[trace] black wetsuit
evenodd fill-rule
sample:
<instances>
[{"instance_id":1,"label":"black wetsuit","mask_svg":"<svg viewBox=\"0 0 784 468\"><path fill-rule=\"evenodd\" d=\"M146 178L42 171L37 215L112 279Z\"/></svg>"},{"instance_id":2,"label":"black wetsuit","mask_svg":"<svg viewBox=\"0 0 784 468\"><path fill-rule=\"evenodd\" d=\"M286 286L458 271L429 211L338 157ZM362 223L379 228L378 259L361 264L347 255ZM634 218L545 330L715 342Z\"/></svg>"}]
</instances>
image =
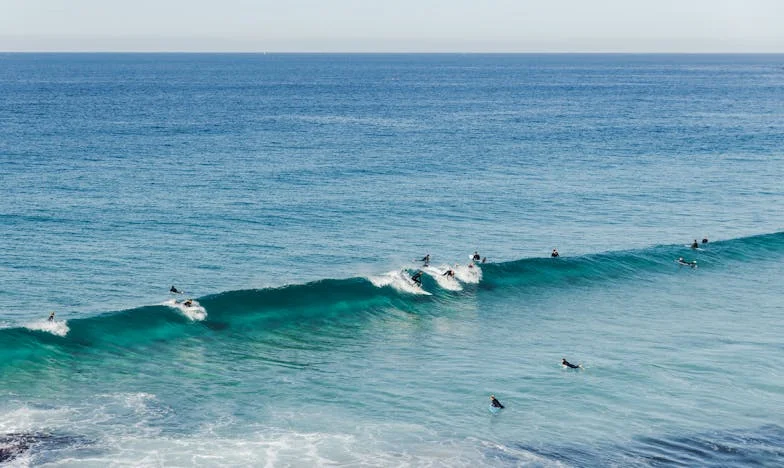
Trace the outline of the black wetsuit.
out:
<instances>
[{"instance_id":1,"label":"black wetsuit","mask_svg":"<svg viewBox=\"0 0 784 468\"><path fill-rule=\"evenodd\" d=\"M503 406L496 398L491 398L491 406L495 408L504 408L504 404Z\"/></svg>"},{"instance_id":2,"label":"black wetsuit","mask_svg":"<svg viewBox=\"0 0 784 468\"><path fill-rule=\"evenodd\" d=\"M417 272L411 277L412 281L418 285L421 285L421 279L422 274L421 272Z\"/></svg>"},{"instance_id":3,"label":"black wetsuit","mask_svg":"<svg viewBox=\"0 0 784 468\"><path fill-rule=\"evenodd\" d=\"M575 365L570 363L564 359L562 359L562 364L567 367L572 369L576 369L580 367L579 365Z\"/></svg>"},{"instance_id":4,"label":"black wetsuit","mask_svg":"<svg viewBox=\"0 0 784 468\"><path fill-rule=\"evenodd\" d=\"M178 294L181 292L178 290L173 285L170 289L171 294L172 293L176 293Z\"/></svg>"},{"instance_id":5,"label":"black wetsuit","mask_svg":"<svg viewBox=\"0 0 784 468\"><path fill-rule=\"evenodd\" d=\"M473 256L473 260L476 261L477 261L481 260L481 256L477 254L476 254Z\"/></svg>"},{"instance_id":6,"label":"black wetsuit","mask_svg":"<svg viewBox=\"0 0 784 468\"><path fill-rule=\"evenodd\" d=\"M558 257L559 257L559 253L557 251L553 251L551 255L551 257L555 258Z\"/></svg>"},{"instance_id":7,"label":"black wetsuit","mask_svg":"<svg viewBox=\"0 0 784 468\"><path fill-rule=\"evenodd\" d=\"M455 275L454 271L450 270L448 270L441 276L454 277Z\"/></svg>"}]
</instances>

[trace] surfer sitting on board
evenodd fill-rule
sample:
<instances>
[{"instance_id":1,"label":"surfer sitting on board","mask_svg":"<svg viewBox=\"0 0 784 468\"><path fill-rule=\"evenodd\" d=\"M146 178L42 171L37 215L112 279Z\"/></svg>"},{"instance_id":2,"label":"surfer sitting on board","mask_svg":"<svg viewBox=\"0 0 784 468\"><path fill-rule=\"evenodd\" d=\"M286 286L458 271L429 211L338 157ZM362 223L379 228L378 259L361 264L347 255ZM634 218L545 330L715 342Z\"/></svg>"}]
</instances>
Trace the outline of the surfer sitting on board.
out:
<instances>
[{"instance_id":1,"label":"surfer sitting on board","mask_svg":"<svg viewBox=\"0 0 784 468\"><path fill-rule=\"evenodd\" d=\"M421 286L421 277L423 273L421 271L417 271L414 275L411 276L411 280L418 286Z\"/></svg>"},{"instance_id":2,"label":"surfer sitting on board","mask_svg":"<svg viewBox=\"0 0 784 468\"><path fill-rule=\"evenodd\" d=\"M554 258L559 257L559 253L556 248L554 248L551 254L551 257Z\"/></svg>"},{"instance_id":3,"label":"surfer sitting on board","mask_svg":"<svg viewBox=\"0 0 784 468\"><path fill-rule=\"evenodd\" d=\"M173 284L170 289L170 293L177 294L182 294L182 291L178 290Z\"/></svg>"},{"instance_id":4,"label":"surfer sitting on board","mask_svg":"<svg viewBox=\"0 0 784 468\"><path fill-rule=\"evenodd\" d=\"M472 257L472 260L476 261L480 261L481 260L481 256L478 253L478 251L475 251Z\"/></svg>"},{"instance_id":5,"label":"surfer sitting on board","mask_svg":"<svg viewBox=\"0 0 784 468\"><path fill-rule=\"evenodd\" d=\"M581 368L581 365L575 365L570 363L564 358L562 358L562 365L571 369L576 369Z\"/></svg>"},{"instance_id":6,"label":"surfer sitting on board","mask_svg":"<svg viewBox=\"0 0 784 468\"><path fill-rule=\"evenodd\" d=\"M691 243L691 248L694 249L698 249L699 247L699 245L696 239L695 238L692 244Z\"/></svg>"},{"instance_id":7,"label":"surfer sitting on board","mask_svg":"<svg viewBox=\"0 0 784 468\"><path fill-rule=\"evenodd\" d=\"M52 311L49 316L48 319L49 322L53 322L55 317L55 313L56 312Z\"/></svg>"},{"instance_id":8,"label":"surfer sitting on board","mask_svg":"<svg viewBox=\"0 0 784 468\"><path fill-rule=\"evenodd\" d=\"M706 237L702 239L702 244L707 244L708 242L708 238Z\"/></svg>"},{"instance_id":9,"label":"surfer sitting on board","mask_svg":"<svg viewBox=\"0 0 784 468\"><path fill-rule=\"evenodd\" d=\"M504 404L503 406L498 399L496 399L494 395L490 395L491 405L493 408L497 408L502 409L504 408Z\"/></svg>"}]
</instances>

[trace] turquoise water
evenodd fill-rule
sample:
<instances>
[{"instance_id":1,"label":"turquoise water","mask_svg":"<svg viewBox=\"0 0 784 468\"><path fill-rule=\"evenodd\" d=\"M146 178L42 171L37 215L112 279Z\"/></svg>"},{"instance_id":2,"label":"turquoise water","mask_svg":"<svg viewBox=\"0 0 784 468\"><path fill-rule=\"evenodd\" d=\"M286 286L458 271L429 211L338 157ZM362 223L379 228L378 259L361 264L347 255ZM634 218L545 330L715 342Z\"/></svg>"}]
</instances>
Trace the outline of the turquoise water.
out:
<instances>
[{"instance_id":1,"label":"turquoise water","mask_svg":"<svg viewBox=\"0 0 784 468\"><path fill-rule=\"evenodd\" d=\"M784 460L784 373L781 369L784 254L784 151L782 56L422 55L10 55L0 56L0 235L0 383L0 460L18 465L87 466L233 465L478 466L780 465ZM434 257L419 290L406 281L426 252ZM197 300L197 308L177 307L167 290L173 283ZM468 256L477 249L489 262L468 269ZM488 410L490 393L507 406L495 414ZM563 357L584 367L574 372L559 365ZM695 251L687 245L705 235L711 241ZM699 262L696 269L677 265L678 256ZM440 275L454 268L456 281ZM555 246L563 256L548 258Z\"/></svg>"}]
</instances>

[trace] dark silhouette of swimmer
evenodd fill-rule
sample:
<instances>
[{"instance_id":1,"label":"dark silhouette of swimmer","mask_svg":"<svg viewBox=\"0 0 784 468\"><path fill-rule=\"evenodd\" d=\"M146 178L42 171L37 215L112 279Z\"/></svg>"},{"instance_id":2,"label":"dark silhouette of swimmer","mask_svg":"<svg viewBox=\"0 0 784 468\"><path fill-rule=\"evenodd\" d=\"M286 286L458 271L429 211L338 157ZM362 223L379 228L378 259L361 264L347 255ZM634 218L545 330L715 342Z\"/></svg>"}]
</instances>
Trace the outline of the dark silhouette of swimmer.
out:
<instances>
[{"instance_id":1,"label":"dark silhouette of swimmer","mask_svg":"<svg viewBox=\"0 0 784 468\"><path fill-rule=\"evenodd\" d=\"M559 257L559 253L556 248L554 248L551 254L551 257L554 258Z\"/></svg>"},{"instance_id":2,"label":"dark silhouette of swimmer","mask_svg":"<svg viewBox=\"0 0 784 468\"><path fill-rule=\"evenodd\" d=\"M421 286L421 277L423 273L421 271L417 271L414 275L411 276L411 280L416 284L419 286Z\"/></svg>"},{"instance_id":3,"label":"dark silhouette of swimmer","mask_svg":"<svg viewBox=\"0 0 784 468\"><path fill-rule=\"evenodd\" d=\"M708 242L708 241L707 237L706 237L702 239L702 244L707 244Z\"/></svg>"},{"instance_id":4,"label":"dark silhouette of swimmer","mask_svg":"<svg viewBox=\"0 0 784 468\"><path fill-rule=\"evenodd\" d=\"M53 322L55 317L55 311L51 312L48 318L49 323L50 322Z\"/></svg>"},{"instance_id":5,"label":"dark silhouette of swimmer","mask_svg":"<svg viewBox=\"0 0 784 468\"><path fill-rule=\"evenodd\" d=\"M496 399L494 395L490 395L491 405L492 407L502 409L504 408L504 405L501 404L499 400Z\"/></svg>"},{"instance_id":6,"label":"dark silhouette of swimmer","mask_svg":"<svg viewBox=\"0 0 784 468\"><path fill-rule=\"evenodd\" d=\"M577 369L581 367L581 365L575 365L570 363L564 358L562 358L562 365L571 369Z\"/></svg>"},{"instance_id":7,"label":"dark silhouette of swimmer","mask_svg":"<svg viewBox=\"0 0 784 468\"><path fill-rule=\"evenodd\" d=\"M475 251L472 258L475 261L479 261L481 258L477 251Z\"/></svg>"},{"instance_id":8,"label":"dark silhouette of swimmer","mask_svg":"<svg viewBox=\"0 0 784 468\"><path fill-rule=\"evenodd\" d=\"M442 276L446 276L452 278L455 276L455 272L452 270L450 269L443 273Z\"/></svg>"},{"instance_id":9,"label":"dark silhouette of swimmer","mask_svg":"<svg viewBox=\"0 0 784 468\"><path fill-rule=\"evenodd\" d=\"M170 293L179 294L183 293L174 286L172 285L170 289Z\"/></svg>"},{"instance_id":10,"label":"dark silhouette of swimmer","mask_svg":"<svg viewBox=\"0 0 784 468\"><path fill-rule=\"evenodd\" d=\"M694 249L700 248L699 247L699 245L696 239L695 238L692 244L691 243L691 248Z\"/></svg>"}]
</instances>

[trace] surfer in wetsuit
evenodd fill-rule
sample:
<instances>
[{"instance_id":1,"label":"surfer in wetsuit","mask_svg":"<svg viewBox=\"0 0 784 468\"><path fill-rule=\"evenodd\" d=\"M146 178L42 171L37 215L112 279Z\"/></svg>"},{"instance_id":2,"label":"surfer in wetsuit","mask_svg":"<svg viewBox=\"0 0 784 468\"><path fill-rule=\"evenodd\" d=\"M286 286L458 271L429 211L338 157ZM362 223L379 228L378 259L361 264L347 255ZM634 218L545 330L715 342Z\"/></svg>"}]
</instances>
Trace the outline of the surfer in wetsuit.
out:
<instances>
[{"instance_id":1,"label":"surfer in wetsuit","mask_svg":"<svg viewBox=\"0 0 784 468\"><path fill-rule=\"evenodd\" d=\"M183 292L179 290L173 285L172 285L170 289L170 293L179 294L180 294Z\"/></svg>"},{"instance_id":2,"label":"surfer in wetsuit","mask_svg":"<svg viewBox=\"0 0 784 468\"><path fill-rule=\"evenodd\" d=\"M575 365L570 363L564 358L562 358L562 365L571 369L577 369L581 367L581 365Z\"/></svg>"},{"instance_id":3,"label":"surfer in wetsuit","mask_svg":"<svg viewBox=\"0 0 784 468\"><path fill-rule=\"evenodd\" d=\"M191 307L193 303L191 299L188 299L182 303L186 307Z\"/></svg>"},{"instance_id":4,"label":"surfer in wetsuit","mask_svg":"<svg viewBox=\"0 0 784 468\"><path fill-rule=\"evenodd\" d=\"M417 271L414 275L411 276L411 279L416 285L421 286L421 277L423 273L421 271Z\"/></svg>"},{"instance_id":5,"label":"surfer in wetsuit","mask_svg":"<svg viewBox=\"0 0 784 468\"><path fill-rule=\"evenodd\" d=\"M421 261L425 264L423 265L428 266L430 261L430 255L428 254L421 259Z\"/></svg>"},{"instance_id":6,"label":"surfer in wetsuit","mask_svg":"<svg viewBox=\"0 0 784 468\"><path fill-rule=\"evenodd\" d=\"M556 248L554 248L551 254L552 259L553 258L555 258L559 257L559 253Z\"/></svg>"},{"instance_id":7,"label":"surfer in wetsuit","mask_svg":"<svg viewBox=\"0 0 784 468\"><path fill-rule=\"evenodd\" d=\"M49 322L53 322L55 317L55 313L56 312L52 311L49 316L48 319Z\"/></svg>"},{"instance_id":8,"label":"surfer in wetsuit","mask_svg":"<svg viewBox=\"0 0 784 468\"><path fill-rule=\"evenodd\" d=\"M708 242L708 241L707 237L706 237L702 239L702 244L707 244Z\"/></svg>"},{"instance_id":9,"label":"surfer in wetsuit","mask_svg":"<svg viewBox=\"0 0 784 468\"><path fill-rule=\"evenodd\" d=\"M497 408L502 409L504 408L504 404L503 406L498 399L496 399L494 395L490 395L491 405L493 408Z\"/></svg>"},{"instance_id":10,"label":"surfer in wetsuit","mask_svg":"<svg viewBox=\"0 0 784 468\"><path fill-rule=\"evenodd\" d=\"M696 239L695 238L692 244L691 243L691 248L694 249L700 248L699 247L699 245Z\"/></svg>"},{"instance_id":11,"label":"surfer in wetsuit","mask_svg":"<svg viewBox=\"0 0 784 468\"><path fill-rule=\"evenodd\" d=\"M443 273L442 276L446 276L450 278L454 278L455 274L456 273L452 270L450 269Z\"/></svg>"},{"instance_id":12,"label":"surfer in wetsuit","mask_svg":"<svg viewBox=\"0 0 784 468\"><path fill-rule=\"evenodd\" d=\"M481 256L478 253L478 251L475 251L472 257L472 260L475 261L479 261L481 260Z\"/></svg>"},{"instance_id":13,"label":"surfer in wetsuit","mask_svg":"<svg viewBox=\"0 0 784 468\"><path fill-rule=\"evenodd\" d=\"M692 268L696 267L697 263L696 260L692 261L686 261L682 258L684 257L679 257L678 262L679 264L692 267Z\"/></svg>"}]
</instances>

